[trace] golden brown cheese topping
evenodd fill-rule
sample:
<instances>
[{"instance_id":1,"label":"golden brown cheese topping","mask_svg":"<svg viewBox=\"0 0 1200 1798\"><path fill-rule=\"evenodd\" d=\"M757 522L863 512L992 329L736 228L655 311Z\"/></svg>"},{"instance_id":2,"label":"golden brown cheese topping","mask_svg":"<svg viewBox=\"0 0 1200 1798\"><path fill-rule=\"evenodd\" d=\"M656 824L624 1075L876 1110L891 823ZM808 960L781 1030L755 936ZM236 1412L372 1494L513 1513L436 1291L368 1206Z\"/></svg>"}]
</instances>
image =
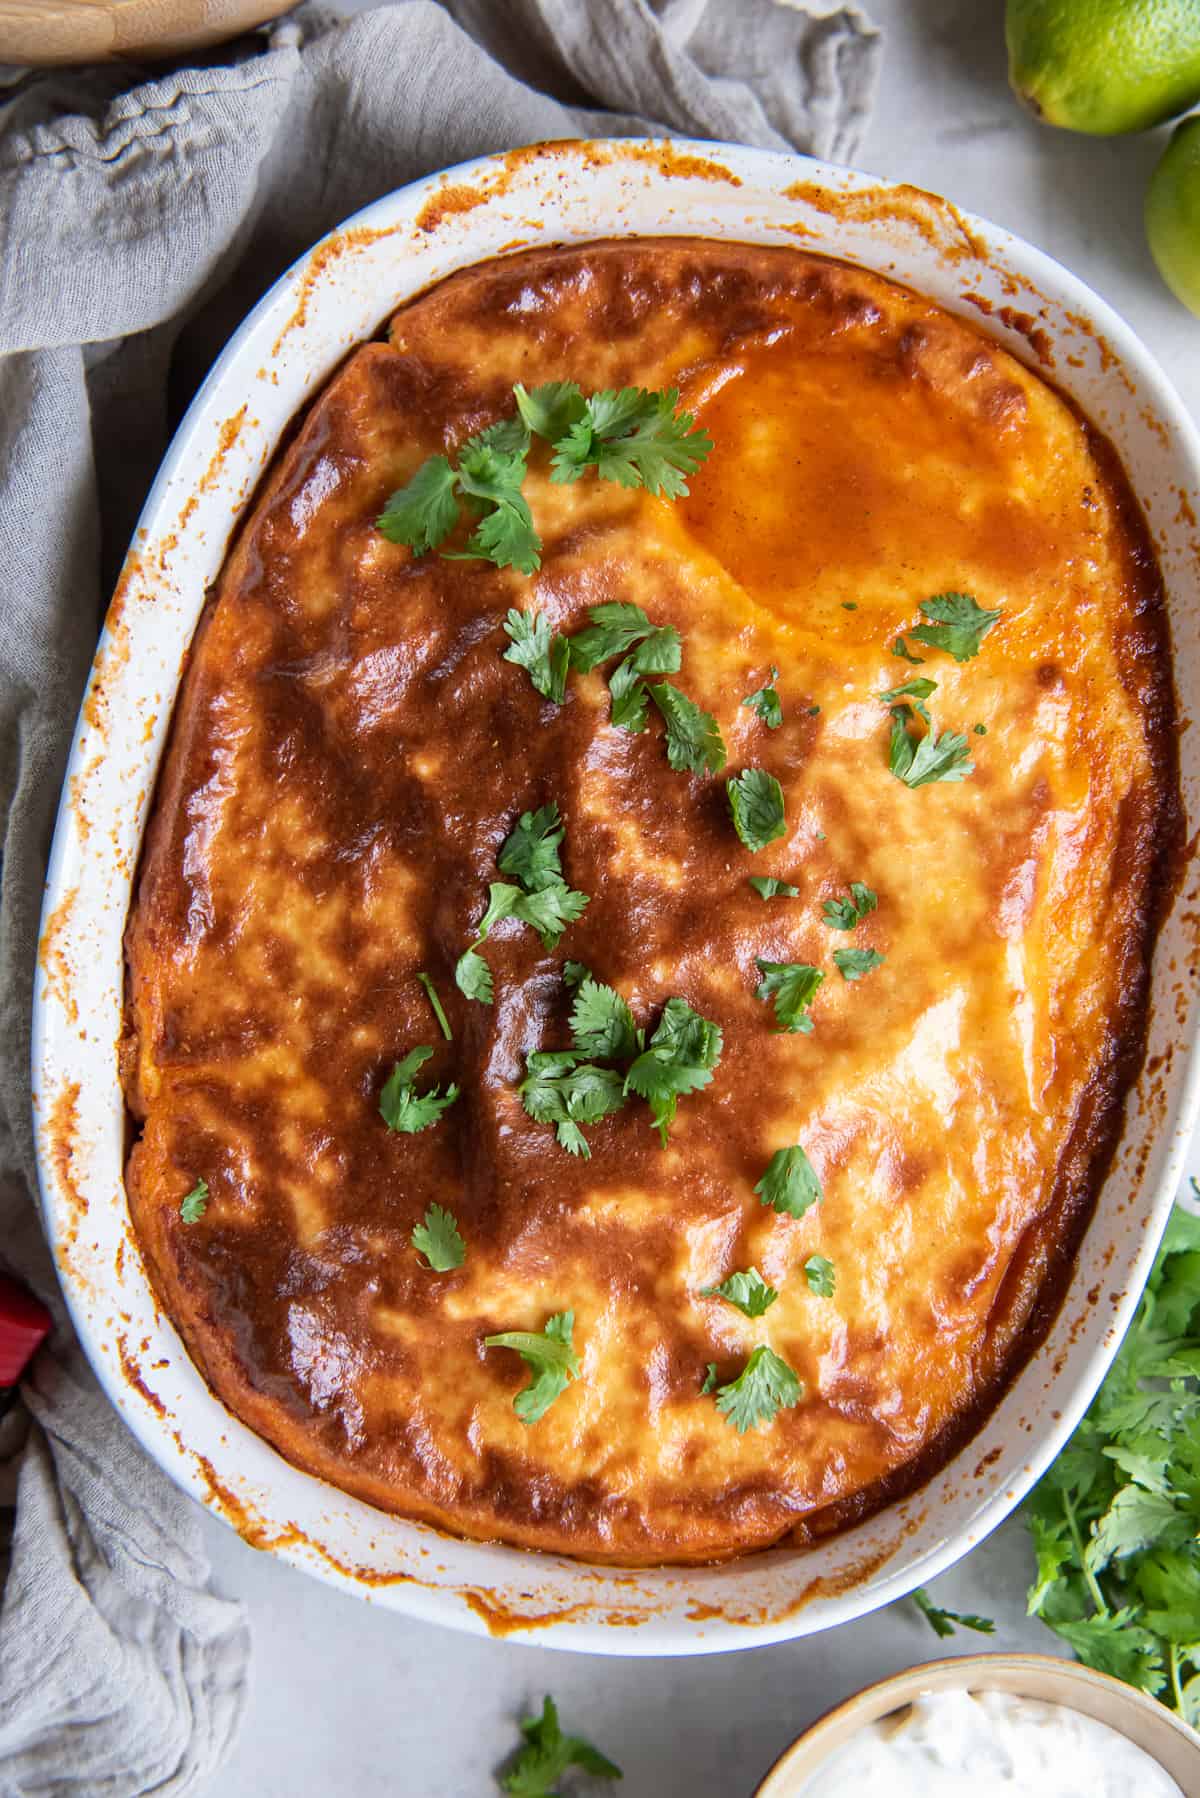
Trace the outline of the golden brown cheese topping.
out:
<instances>
[{"instance_id":1,"label":"golden brown cheese topping","mask_svg":"<svg viewBox=\"0 0 1200 1798\"><path fill-rule=\"evenodd\" d=\"M129 1166L130 1206L162 1300L218 1395L294 1462L376 1504L471 1535L630 1563L715 1558L839 1524L926 1469L971 1431L1047 1317L1140 1053L1147 964L1177 793L1169 673L1156 567L1116 460L1058 393L976 330L886 280L790 250L646 240L516 256L463 272L407 307L333 378L270 475L205 613L186 672L129 928L128 1102L140 1128ZM513 411L512 386L552 381L679 390L716 447L676 503L595 478L552 484L545 445L532 449L525 491L545 545L535 576L393 545L373 522L418 465ZM587 1129L592 1158L572 1158L521 1104L527 1054L570 1046L567 959L618 989L648 1032L673 994L722 1028L724 1048L708 1088L683 1096L665 1149L640 1099ZM508 608L535 610L568 636L611 601L633 602L683 639L678 687L717 719L730 759L720 777L673 771L655 708L640 735L612 725L604 669L570 675L559 707L503 656ZM554 801L562 814L564 879L591 902L551 951L515 917L487 936L495 1003L468 1000L454 983L518 816ZM974 772L910 789L889 769L889 711L877 695L919 674L938 683L928 703L938 728L967 734ZM532 1425L512 1405L531 1375L517 1354L484 1341L571 1310L580 1373ZM800 1376L804 1397L740 1434L704 1382L730 1383L763 1343ZM920 670L891 653L930 596L951 590L1002 616L969 661L907 638ZM462 1089L440 1121L416 1135L388 1130L378 1105L390 1069L419 1044L435 1050L414 1084ZM723 781L752 765L781 782L787 834L753 855L733 832ZM760 959L823 969L809 1034L783 1033L757 989ZM802 1144L824 1193L800 1218L766 1208L754 1190L777 1149ZM410 1240L432 1202L453 1212L467 1250L460 1268L433 1272ZM756 1319L703 1290L753 1266L780 1296ZM879 899L853 931L834 931L822 910L858 880ZM784 722L775 730L742 702L775 665ZM874 949L884 962L847 981L832 956ZM430 974L454 1035L443 1040L417 972ZM833 1295L814 1289L805 1269L815 1255L833 1263ZM791 882L800 896L760 899L750 875ZM209 1204L188 1224L180 1201L203 1178Z\"/></svg>"}]
</instances>

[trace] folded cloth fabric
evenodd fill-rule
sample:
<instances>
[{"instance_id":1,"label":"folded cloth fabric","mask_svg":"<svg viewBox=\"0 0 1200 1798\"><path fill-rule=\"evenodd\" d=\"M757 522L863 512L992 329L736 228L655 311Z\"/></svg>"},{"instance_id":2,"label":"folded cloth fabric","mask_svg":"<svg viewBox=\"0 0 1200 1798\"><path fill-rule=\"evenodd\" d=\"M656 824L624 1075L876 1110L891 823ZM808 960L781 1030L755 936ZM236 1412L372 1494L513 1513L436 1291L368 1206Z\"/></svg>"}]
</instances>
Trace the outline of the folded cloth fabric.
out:
<instances>
[{"instance_id":1,"label":"folded cloth fabric","mask_svg":"<svg viewBox=\"0 0 1200 1798\"><path fill-rule=\"evenodd\" d=\"M61 71L17 83L0 110L0 466L6 471L0 525L0 802L5 820L0 901L0 1260L57 1307L58 1328L22 1389L27 1409L0 1437L0 1502L17 1505L0 1619L0 1794L116 1798L193 1791L216 1771L235 1734L245 1689L249 1638L239 1606L210 1594L195 1510L142 1454L95 1384L65 1321L31 1197L35 1190L27 1072L32 965L46 854L70 733L108 590L175 416L232 327L280 272L327 228L393 187L473 155L546 138L665 130L848 159L867 118L880 44L874 29L850 7L818 19L788 0L409 0L343 21L307 9L213 61L140 80L128 69Z\"/></svg>"}]
</instances>

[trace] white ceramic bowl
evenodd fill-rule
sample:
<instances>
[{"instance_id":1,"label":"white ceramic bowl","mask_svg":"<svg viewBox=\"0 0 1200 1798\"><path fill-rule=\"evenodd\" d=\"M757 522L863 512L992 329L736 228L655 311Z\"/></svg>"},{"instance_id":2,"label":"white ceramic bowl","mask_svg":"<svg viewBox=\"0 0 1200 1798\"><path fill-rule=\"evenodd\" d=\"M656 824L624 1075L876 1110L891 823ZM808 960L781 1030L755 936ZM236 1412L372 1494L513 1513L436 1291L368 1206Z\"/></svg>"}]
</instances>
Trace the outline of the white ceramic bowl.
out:
<instances>
[{"instance_id":1,"label":"white ceramic bowl","mask_svg":"<svg viewBox=\"0 0 1200 1798\"><path fill-rule=\"evenodd\" d=\"M1124 1735L1162 1767L1188 1798L1200 1793L1200 1735L1153 1697L1093 1669L1053 1656L996 1653L966 1655L917 1666L866 1688L816 1721L775 1764L754 1798L802 1798L808 1782L832 1754L867 1726L902 1709L926 1694L993 1691L1073 1709Z\"/></svg>"},{"instance_id":2,"label":"white ceramic bowl","mask_svg":"<svg viewBox=\"0 0 1200 1798\"><path fill-rule=\"evenodd\" d=\"M1030 361L1039 345L1052 375L1116 443L1153 531L1169 586L1180 690L1200 673L1200 566L1189 508L1200 510L1200 440L1164 377L1128 327L1077 280L1034 248L919 191L795 158L718 145L621 142L546 145L458 167L381 200L317 246L259 304L221 356L180 428L148 500L107 620L78 726L51 858L36 1004L33 1085L46 1218L76 1328L107 1391L147 1450L171 1475L256 1544L351 1591L426 1619L597 1653L682 1654L748 1646L815 1632L894 1600L963 1555L1009 1512L1064 1442L1100 1380L1137 1299L1178 1180L1198 1096L1185 968L1196 952L1195 911L1177 902L1157 952L1149 1059L1057 1324L975 1439L922 1490L815 1550L775 1549L726 1566L628 1572L457 1540L377 1512L288 1465L214 1399L155 1303L127 1215L122 1180L125 1123L116 1056L123 988L122 933L142 833L187 644L235 522L288 424L352 346L374 333L398 304L455 269L524 246L628 235L681 234L790 245L835 255L907 282L988 331ZM1200 752L1195 731L1184 736L1189 816L1200 817Z\"/></svg>"}]
</instances>

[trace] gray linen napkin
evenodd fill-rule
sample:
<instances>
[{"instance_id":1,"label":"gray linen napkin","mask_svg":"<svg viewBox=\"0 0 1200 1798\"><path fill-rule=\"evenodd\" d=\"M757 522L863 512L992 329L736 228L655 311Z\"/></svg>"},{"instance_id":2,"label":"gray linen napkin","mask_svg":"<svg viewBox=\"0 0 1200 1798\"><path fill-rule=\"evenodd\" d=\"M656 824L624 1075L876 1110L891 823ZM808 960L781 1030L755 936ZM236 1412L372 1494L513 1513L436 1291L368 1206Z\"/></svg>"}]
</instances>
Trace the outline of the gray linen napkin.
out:
<instances>
[{"instance_id":1,"label":"gray linen napkin","mask_svg":"<svg viewBox=\"0 0 1200 1798\"><path fill-rule=\"evenodd\" d=\"M66 749L107 593L179 407L241 316L304 247L355 209L411 179L476 154L548 138L657 129L849 158L873 95L879 37L852 8L818 19L790 0L410 0L345 21L305 11L215 61L138 80L128 68L58 72L18 84L0 111L0 575L0 804L5 818L0 896L0 1259L56 1307L58 1330L22 1388L27 1407L0 1435L0 1503L17 1506L0 1621L0 1794L120 1798L191 1791L217 1769L235 1733L244 1693L249 1639L239 1606L211 1595L194 1508L143 1455L97 1388L66 1325L30 1195L35 1189L27 1078L31 971L44 868Z\"/></svg>"}]
</instances>

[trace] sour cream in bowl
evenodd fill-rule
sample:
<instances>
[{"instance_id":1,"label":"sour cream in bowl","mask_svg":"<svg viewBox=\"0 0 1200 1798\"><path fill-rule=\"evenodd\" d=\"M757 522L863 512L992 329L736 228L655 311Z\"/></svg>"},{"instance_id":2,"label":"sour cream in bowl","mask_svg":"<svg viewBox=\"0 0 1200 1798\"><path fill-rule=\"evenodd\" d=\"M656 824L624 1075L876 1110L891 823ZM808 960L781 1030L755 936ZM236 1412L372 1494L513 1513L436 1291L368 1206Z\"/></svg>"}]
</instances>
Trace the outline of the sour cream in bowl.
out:
<instances>
[{"instance_id":1,"label":"sour cream in bowl","mask_svg":"<svg viewBox=\"0 0 1200 1798\"><path fill-rule=\"evenodd\" d=\"M916 1668L866 1690L814 1725L777 1764L759 1790L758 1798L859 1798L862 1793L884 1793L893 1798L1037 1798L1200 1798L1200 1736L1155 1700L1091 1669L1052 1657L979 1654Z\"/></svg>"}]
</instances>

